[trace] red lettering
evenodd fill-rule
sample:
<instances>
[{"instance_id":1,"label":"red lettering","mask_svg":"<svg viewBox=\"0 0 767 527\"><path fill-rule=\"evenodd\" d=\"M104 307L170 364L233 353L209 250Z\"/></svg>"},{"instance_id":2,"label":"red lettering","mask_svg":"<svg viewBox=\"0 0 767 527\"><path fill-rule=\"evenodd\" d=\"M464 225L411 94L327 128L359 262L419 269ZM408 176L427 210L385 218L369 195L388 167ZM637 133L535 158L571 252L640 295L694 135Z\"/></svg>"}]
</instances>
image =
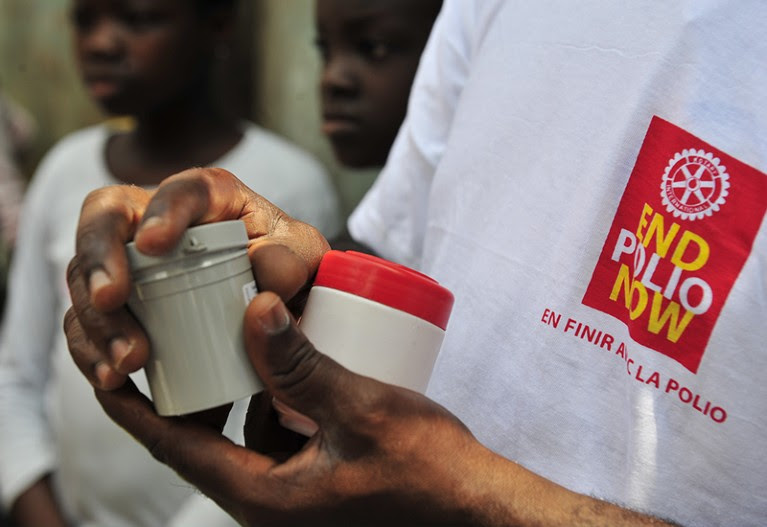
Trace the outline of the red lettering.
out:
<instances>
[{"instance_id":1,"label":"red lettering","mask_svg":"<svg viewBox=\"0 0 767 527\"><path fill-rule=\"evenodd\" d=\"M670 378L665 389L665 392L668 393L672 391L678 390L680 386L679 383L672 378Z\"/></svg>"},{"instance_id":2,"label":"red lettering","mask_svg":"<svg viewBox=\"0 0 767 527\"><path fill-rule=\"evenodd\" d=\"M725 410L720 407L714 407L711 411L710 416L711 414L711 419L718 423L723 423L727 418L727 414Z\"/></svg>"},{"instance_id":3,"label":"red lettering","mask_svg":"<svg viewBox=\"0 0 767 527\"><path fill-rule=\"evenodd\" d=\"M658 372L656 371L650 376L646 382L646 384L652 384L657 388L659 388L659 383L660 377Z\"/></svg>"},{"instance_id":4,"label":"red lettering","mask_svg":"<svg viewBox=\"0 0 767 527\"><path fill-rule=\"evenodd\" d=\"M553 326L555 328L557 328L561 318L561 314L557 314L549 309L546 308L541 319L543 323Z\"/></svg>"},{"instance_id":5,"label":"red lettering","mask_svg":"<svg viewBox=\"0 0 767 527\"><path fill-rule=\"evenodd\" d=\"M601 337L601 332L591 328L587 325L585 325L581 334L581 339L585 339L589 342L598 342L600 335Z\"/></svg>"}]
</instances>

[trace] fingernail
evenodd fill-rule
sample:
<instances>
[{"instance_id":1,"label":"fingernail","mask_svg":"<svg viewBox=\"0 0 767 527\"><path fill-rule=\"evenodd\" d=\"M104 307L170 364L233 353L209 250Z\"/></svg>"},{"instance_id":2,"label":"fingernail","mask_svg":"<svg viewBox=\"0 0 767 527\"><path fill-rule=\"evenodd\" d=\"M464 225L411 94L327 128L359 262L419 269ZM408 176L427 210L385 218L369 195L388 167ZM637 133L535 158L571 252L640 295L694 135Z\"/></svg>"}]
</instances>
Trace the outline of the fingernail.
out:
<instances>
[{"instance_id":1,"label":"fingernail","mask_svg":"<svg viewBox=\"0 0 767 527\"><path fill-rule=\"evenodd\" d=\"M258 319L262 327L267 334L276 334L286 329L290 324L290 315L282 302L278 300L273 303L270 309L260 314Z\"/></svg>"},{"instance_id":2,"label":"fingernail","mask_svg":"<svg viewBox=\"0 0 767 527\"><path fill-rule=\"evenodd\" d=\"M160 216L153 216L144 219L140 225L140 229L152 228L164 225L166 222L164 218Z\"/></svg>"},{"instance_id":3,"label":"fingernail","mask_svg":"<svg viewBox=\"0 0 767 527\"><path fill-rule=\"evenodd\" d=\"M118 372L126 374L131 372L123 370L123 364L126 358L130 355L133 350L133 345L124 338L115 338L110 343L110 352L114 367Z\"/></svg>"},{"instance_id":4,"label":"fingernail","mask_svg":"<svg viewBox=\"0 0 767 527\"><path fill-rule=\"evenodd\" d=\"M102 269L96 269L90 274L89 281L89 285L91 294L95 294L99 290L102 288L112 284L112 279L106 271Z\"/></svg>"},{"instance_id":5,"label":"fingernail","mask_svg":"<svg viewBox=\"0 0 767 527\"><path fill-rule=\"evenodd\" d=\"M109 365L102 361L99 361L94 367L94 373L101 386L105 385L109 379L111 375L113 370Z\"/></svg>"},{"instance_id":6,"label":"fingernail","mask_svg":"<svg viewBox=\"0 0 767 527\"><path fill-rule=\"evenodd\" d=\"M278 420L281 426L310 438L318 431L319 427L315 422L308 418L301 419L293 417L279 416Z\"/></svg>"},{"instance_id":7,"label":"fingernail","mask_svg":"<svg viewBox=\"0 0 767 527\"><path fill-rule=\"evenodd\" d=\"M272 398L272 404L278 414L278 419L281 425L286 428L298 433L309 437L315 434L319 428L316 422L307 416L298 412L276 398Z\"/></svg>"},{"instance_id":8,"label":"fingernail","mask_svg":"<svg viewBox=\"0 0 767 527\"><path fill-rule=\"evenodd\" d=\"M285 417L304 417L304 415L295 410L275 397L272 397L272 404L275 410L281 415Z\"/></svg>"}]
</instances>

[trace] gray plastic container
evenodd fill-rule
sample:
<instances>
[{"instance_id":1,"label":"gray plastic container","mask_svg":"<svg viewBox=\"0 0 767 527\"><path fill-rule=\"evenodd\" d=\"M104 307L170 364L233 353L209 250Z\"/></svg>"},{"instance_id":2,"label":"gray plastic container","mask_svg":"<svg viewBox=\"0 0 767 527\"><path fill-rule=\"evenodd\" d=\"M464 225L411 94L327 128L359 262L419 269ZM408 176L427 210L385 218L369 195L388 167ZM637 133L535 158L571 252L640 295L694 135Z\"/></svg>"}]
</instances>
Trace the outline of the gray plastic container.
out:
<instances>
[{"instance_id":1,"label":"gray plastic container","mask_svg":"<svg viewBox=\"0 0 767 527\"><path fill-rule=\"evenodd\" d=\"M243 221L236 220L190 227L174 250L160 257L147 256L137 251L133 242L126 245L132 273L133 290L128 305L148 334L151 346L150 357L145 369L156 410L161 415L181 415L214 407L246 397L263 389L244 350L243 335L243 318L245 309L257 291L247 252L247 233Z\"/></svg>"}]
</instances>

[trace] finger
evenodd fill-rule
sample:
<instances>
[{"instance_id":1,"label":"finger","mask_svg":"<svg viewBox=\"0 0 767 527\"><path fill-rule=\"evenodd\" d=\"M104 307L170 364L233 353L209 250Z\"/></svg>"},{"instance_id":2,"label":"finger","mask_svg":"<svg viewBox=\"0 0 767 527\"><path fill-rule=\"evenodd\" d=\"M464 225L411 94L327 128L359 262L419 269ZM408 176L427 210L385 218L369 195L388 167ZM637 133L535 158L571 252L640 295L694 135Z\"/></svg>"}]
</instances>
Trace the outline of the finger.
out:
<instances>
[{"instance_id":1,"label":"finger","mask_svg":"<svg viewBox=\"0 0 767 527\"><path fill-rule=\"evenodd\" d=\"M258 291L270 291L275 293L285 302L296 298L299 292L308 290L310 286L319 263L319 259L311 258L307 260L296 252L288 244L292 242L268 238L264 238L252 244L249 253ZM316 254L322 253L320 248Z\"/></svg>"},{"instance_id":2,"label":"finger","mask_svg":"<svg viewBox=\"0 0 767 527\"><path fill-rule=\"evenodd\" d=\"M74 309L70 308L66 313L64 319L64 328L70 353L76 365L91 384L95 387L106 390L110 390L120 387L125 381L127 376L119 373L113 368L88 338L79 323Z\"/></svg>"},{"instance_id":3,"label":"finger","mask_svg":"<svg viewBox=\"0 0 767 527\"><path fill-rule=\"evenodd\" d=\"M283 214L278 208L246 186L230 172L219 168L193 168L167 178L161 183L148 206L135 237L136 245L141 252L151 255L161 255L174 247L185 230L192 225L247 218L249 238L256 238L270 234L276 218Z\"/></svg>"},{"instance_id":4,"label":"finger","mask_svg":"<svg viewBox=\"0 0 767 527\"><path fill-rule=\"evenodd\" d=\"M77 270L82 275L89 292L88 302L101 311L108 312L124 304L130 294L130 277L124 244L131 240L150 196L148 192L137 187L121 186L113 186L99 189L90 193L84 202L81 211L76 240L76 252L79 264Z\"/></svg>"},{"instance_id":5,"label":"finger","mask_svg":"<svg viewBox=\"0 0 767 527\"><path fill-rule=\"evenodd\" d=\"M90 380L86 370L97 368L101 373L101 381L107 373L107 369L112 369L116 373L124 375L139 370L146 362L149 355L149 343L145 333L133 316L123 307L107 312L103 312L95 308L91 302L85 282L84 273L80 271L80 258L76 256L71 261L67 271L70 295L73 304L71 312L65 320L65 330L69 342L78 352L78 365ZM99 385L104 389L116 387L111 382L106 385ZM79 344L87 340L88 346ZM91 361L90 367L86 361Z\"/></svg>"},{"instance_id":6,"label":"finger","mask_svg":"<svg viewBox=\"0 0 767 527\"><path fill-rule=\"evenodd\" d=\"M259 291L273 291L285 302L291 301L297 313L301 312L307 294L323 256L330 248L328 242L313 226L293 219L276 209L275 214L272 219L268 236L252 237L249 249L249 255ZM245 217L249 232L258 232L260 219L254 214Z\"/></svg>"},{"instance_id":7,"label":"finger","mask_svg":"<svg viewBox=\"0 0 767 527\"><path fill-rule=\"evenodd\" d=\"M242 192L241 183L230 173L222 169L210 168L194 168L176 174L165 179L159 186L151 201L148 205L135 237L136 246L143 253L150 255L161 255L174 247L187 227L192 225L240 218L241 210L246 197Z\"/></svg>"},{"instance_id":8,"label":"finger","mask_svg":"<svg viewBox=\"0 0 767 527\"><path fill-rule=\"evenodd\" d=\"M247 309L245 319L245 338L246 348L258 374L274 397L291 408L313 419L325 431L335 427L341 429L371 409L370 403L378 399L383 385L369 378L356 375L316 350L299 329L285 306L277 296L268 292L257 295Z\"/></svg>"},{"instance_id":9,"label":"finger","mask_svg":"<svg viewBox=\"0 0 767 527\"><path fill-rule=\"evenodd\" d=\"M263 490L263 477L274 464L272 460L234 444L212 428L185 417L163 418L156 414L150 401L140 393L130 380L122 387L111 392L95 390L96 396L106 413L119 425L134 437L159 461L169 466L181 476L227 509L234 503L247 501Z\"/></svg>"},{"instance_id":10,"label":"finger","mask_svg":"<svg viewBox=\"0 0 767 527\"><path fill-rule=\"evenodd\" d=\"M284 299L291 299L311 281L322 257L329 248L327 241L314 227L292 218L270 202L246 186L232 174L223 169L209 168L188 170L170 177L161 184L148 206L135 237L136 246L142 252L152 255L162 254L175 246L185 229L190 225L237 219L242 220L245 224L249 240L249 254L259 290L273 290Z\"/></svg>"}]
</instances>

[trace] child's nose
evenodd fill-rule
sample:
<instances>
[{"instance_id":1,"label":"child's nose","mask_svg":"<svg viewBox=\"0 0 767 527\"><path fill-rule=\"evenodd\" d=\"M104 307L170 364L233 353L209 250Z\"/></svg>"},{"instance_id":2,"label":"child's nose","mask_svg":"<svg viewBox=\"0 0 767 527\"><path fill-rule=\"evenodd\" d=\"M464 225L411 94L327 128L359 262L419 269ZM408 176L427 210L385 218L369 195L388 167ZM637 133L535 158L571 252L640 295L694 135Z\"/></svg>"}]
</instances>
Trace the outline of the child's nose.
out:
<instances>
[{"instance_id":1,"label":"child's nose","mask_svg":"<svg viewBox=\"0 0 767 527\"><path fill-rule=\"evenodd\" d=\"M353 61L341 55L337 55L333 57L328 57L323 69L321 79L321 87L324 95L335 95L355 93L358 89L359 85Z\"/></svg>"},{"instance_id":2,"label":"child's nose","mask_svg":"<svg viewBox=\"0 0 767 527\"><path fill-rule=\"evenodd\" d=\"M122 45L122 29L116 21L108 17L99 17L87 31L81 31L79 35L83 51L93 54L104 55L116 55L121 51Z\"/></svg>"}]
</instances>

